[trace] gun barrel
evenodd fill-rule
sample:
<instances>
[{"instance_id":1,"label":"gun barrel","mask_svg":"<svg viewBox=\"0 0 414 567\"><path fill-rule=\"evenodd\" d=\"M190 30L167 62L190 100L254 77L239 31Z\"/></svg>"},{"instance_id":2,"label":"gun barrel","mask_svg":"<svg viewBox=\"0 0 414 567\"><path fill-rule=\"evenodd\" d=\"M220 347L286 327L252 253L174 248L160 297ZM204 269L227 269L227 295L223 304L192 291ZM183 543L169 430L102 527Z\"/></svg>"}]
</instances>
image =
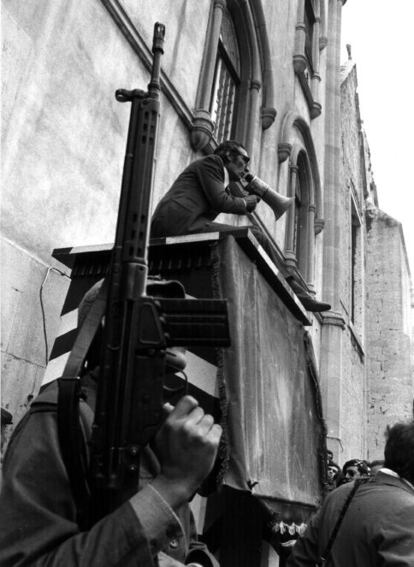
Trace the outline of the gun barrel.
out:
<instances>
[{"instance_id":1,"label":"gun barrel","mask_svg":"<svg viewBox=\"0 0 414 567\"><path fill-rule=\"evenodd\" d=\"M164 52L163 46L164 44L165 30L165 26L158 22L154 26L154 30L152 52L154 56L150 83L149 82L148 89L149 94L153 98L158 98L161 89L160 84L160 66L161 56Z\"/></svg>"}]
</instances>

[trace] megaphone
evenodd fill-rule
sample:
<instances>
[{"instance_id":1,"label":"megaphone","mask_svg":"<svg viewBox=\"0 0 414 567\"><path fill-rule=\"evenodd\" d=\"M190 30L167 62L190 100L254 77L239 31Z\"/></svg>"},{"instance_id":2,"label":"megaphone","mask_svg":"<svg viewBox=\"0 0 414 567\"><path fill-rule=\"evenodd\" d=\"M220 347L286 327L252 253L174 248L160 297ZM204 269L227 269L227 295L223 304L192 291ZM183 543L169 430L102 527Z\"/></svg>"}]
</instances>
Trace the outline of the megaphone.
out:
<instances>
[{"instance_id":1,"label":"megaphone","mask_svg":"<svg viewBox=\"0 0 414 567\"><path fill-rule=\"evenodd\" d=\"M278 193L272 189L264 181L250 173L246 173L243 178L248 184L243 188L248 192L258 196L268 205L272 208L276 218L276 220L280 218L294 202L294 197L286 197Z\"/></svg>"}]
</instances>

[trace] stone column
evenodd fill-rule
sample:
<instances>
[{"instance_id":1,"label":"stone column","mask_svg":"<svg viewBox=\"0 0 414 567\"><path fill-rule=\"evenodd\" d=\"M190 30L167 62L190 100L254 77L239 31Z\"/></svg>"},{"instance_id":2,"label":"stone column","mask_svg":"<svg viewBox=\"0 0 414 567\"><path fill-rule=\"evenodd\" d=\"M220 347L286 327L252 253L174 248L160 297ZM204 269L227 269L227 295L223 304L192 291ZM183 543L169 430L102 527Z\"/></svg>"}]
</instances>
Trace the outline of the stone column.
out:
<instances>
[{"instance_id":1,"label":"stone column","mask_svg":"<svg viewBox=\"0 0 414 567\"><path fill-rule=\"evenodd\" d=\"M286 265L293 268L297 268L297 260L294 248L295 228L295 211L296 203L294 202L288 214L286 223L285 240L285 257ZM288 196L294 197L297 180L298 168L296 164L290 163L289 168Z\"/></svg>"},{"instance_id":2,"label":"stone column","mask_svg":"<svg viewBox=\"0 0 414 567\"><path fill-rule=\"evenodd\" d=\"M307 237L307 259L306 280L309 288L311 292L315 291L315 247L315 238L314 231L315 215L316 207L312 196L312 200L308 207L308 214Z\"/></svg>"},{"instance_id":3,"label":"stone column","mask_svg":"<svg viewBox=\"0 0 414 567\"><path fill-rule=\"evenodd\" d=\"M325 85L326 92L325 101L325 147L324 180L324 214L326 221L324 232L323 253L323 300L329 302L332 307L331 311L323 315L321 338L321 360L320 365L321 387L324 411L328 429L328 446L333 450L335 459L337 459L340 446L341 428L341 412L342 344L345 322L341 313L340 300L341 267L339 254L340 250L339 244L341 236L341 220L340 202L341 180L340 79L340 49L342 0L329 0L328 9L328 46Z\"/></svg>"},{"instance_id":4,"label":"stone column","mask_svg":"<svg viewBox=\"0 0 414 567\"><path fill-rule=\"evenodd\" d=\"M196 109L194 113L194 118L190 138L192 147L196 151L203 149L211 139L214 129L214 124L211 119L211 115L209 109L211 93L211 88L213 83L221 25L222 21L223 11L226 5L226 0L214 0L212 16L207 33L208 41L203 60L200 83L198 89Z\"/></svg>"}]
</instances>

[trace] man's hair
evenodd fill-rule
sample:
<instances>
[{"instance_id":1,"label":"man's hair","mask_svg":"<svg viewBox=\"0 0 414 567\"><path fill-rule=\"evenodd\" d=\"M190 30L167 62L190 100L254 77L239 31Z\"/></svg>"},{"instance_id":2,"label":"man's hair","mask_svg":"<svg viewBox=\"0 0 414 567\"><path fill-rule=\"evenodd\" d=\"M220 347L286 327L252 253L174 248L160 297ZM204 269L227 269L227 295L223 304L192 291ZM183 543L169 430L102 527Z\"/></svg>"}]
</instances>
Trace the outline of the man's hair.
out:
<instances>
[{"instance_id":1,"label":"man's hair","mask_svg":"<svg viewBox=\"0 0 414 567\"><path fill-rule=\"evenodd\" d=\"M218 145L216 149L214 150L214 154L218 155L222 158L224 162L228 162L227 153L229 152L234 153L238 153L239 148L242 148L247 151L245 147L239 142L235 140L226 140Z\"/></svg>"},{"instance_id":2,"label":"man's hair","mask_svg":"<svg viewBox=\"0 0 414 567\"><path fill-rule=\"evenodd\" d=\"M384 467L391 469L409 482L414 483L414 421L407 423L397 423L391 427L387 426L386 435L387 439L384 452L385 461L384 462Z\"/></svg>"},{"instance_id":3,"label":"man's hair","mask_svg":"<svg viewBox=\"0 0 414 567\"><path fill-rule=\"evenodd\" d=\"M364 475L368 475L369 473L369 467L366 461L361 459L352 459L348 461L343 465L342 471L345 475L347 469L350 467L356 467L360 474Z\"/></svg>"}]
</instances>

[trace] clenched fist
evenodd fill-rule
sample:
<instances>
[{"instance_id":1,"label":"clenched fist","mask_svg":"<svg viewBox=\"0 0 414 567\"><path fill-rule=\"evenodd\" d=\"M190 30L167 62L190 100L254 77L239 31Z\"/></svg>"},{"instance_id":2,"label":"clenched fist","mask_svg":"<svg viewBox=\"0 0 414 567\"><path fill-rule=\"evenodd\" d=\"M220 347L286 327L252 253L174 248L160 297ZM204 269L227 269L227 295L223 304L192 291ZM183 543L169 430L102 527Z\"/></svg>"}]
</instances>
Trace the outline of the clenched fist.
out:
<instances>
[{"instance_id":1,"label":"clenched fist","mask_svg":"<svg viewBox=\"0 0 414 567\"><path fill-rule=\"evenodd\" d=\"M174 408L168 404L164 405L168 415L156 437L155 444L155 450L161 465L161 472L152 484L173 507L179 505L190 498L210 472L214 464L222 431L221 425L215 424L212 416L205 413L192 396L183 396ZM167 489L168 495L164 494Z\"/></svg>"}]
</instances>

